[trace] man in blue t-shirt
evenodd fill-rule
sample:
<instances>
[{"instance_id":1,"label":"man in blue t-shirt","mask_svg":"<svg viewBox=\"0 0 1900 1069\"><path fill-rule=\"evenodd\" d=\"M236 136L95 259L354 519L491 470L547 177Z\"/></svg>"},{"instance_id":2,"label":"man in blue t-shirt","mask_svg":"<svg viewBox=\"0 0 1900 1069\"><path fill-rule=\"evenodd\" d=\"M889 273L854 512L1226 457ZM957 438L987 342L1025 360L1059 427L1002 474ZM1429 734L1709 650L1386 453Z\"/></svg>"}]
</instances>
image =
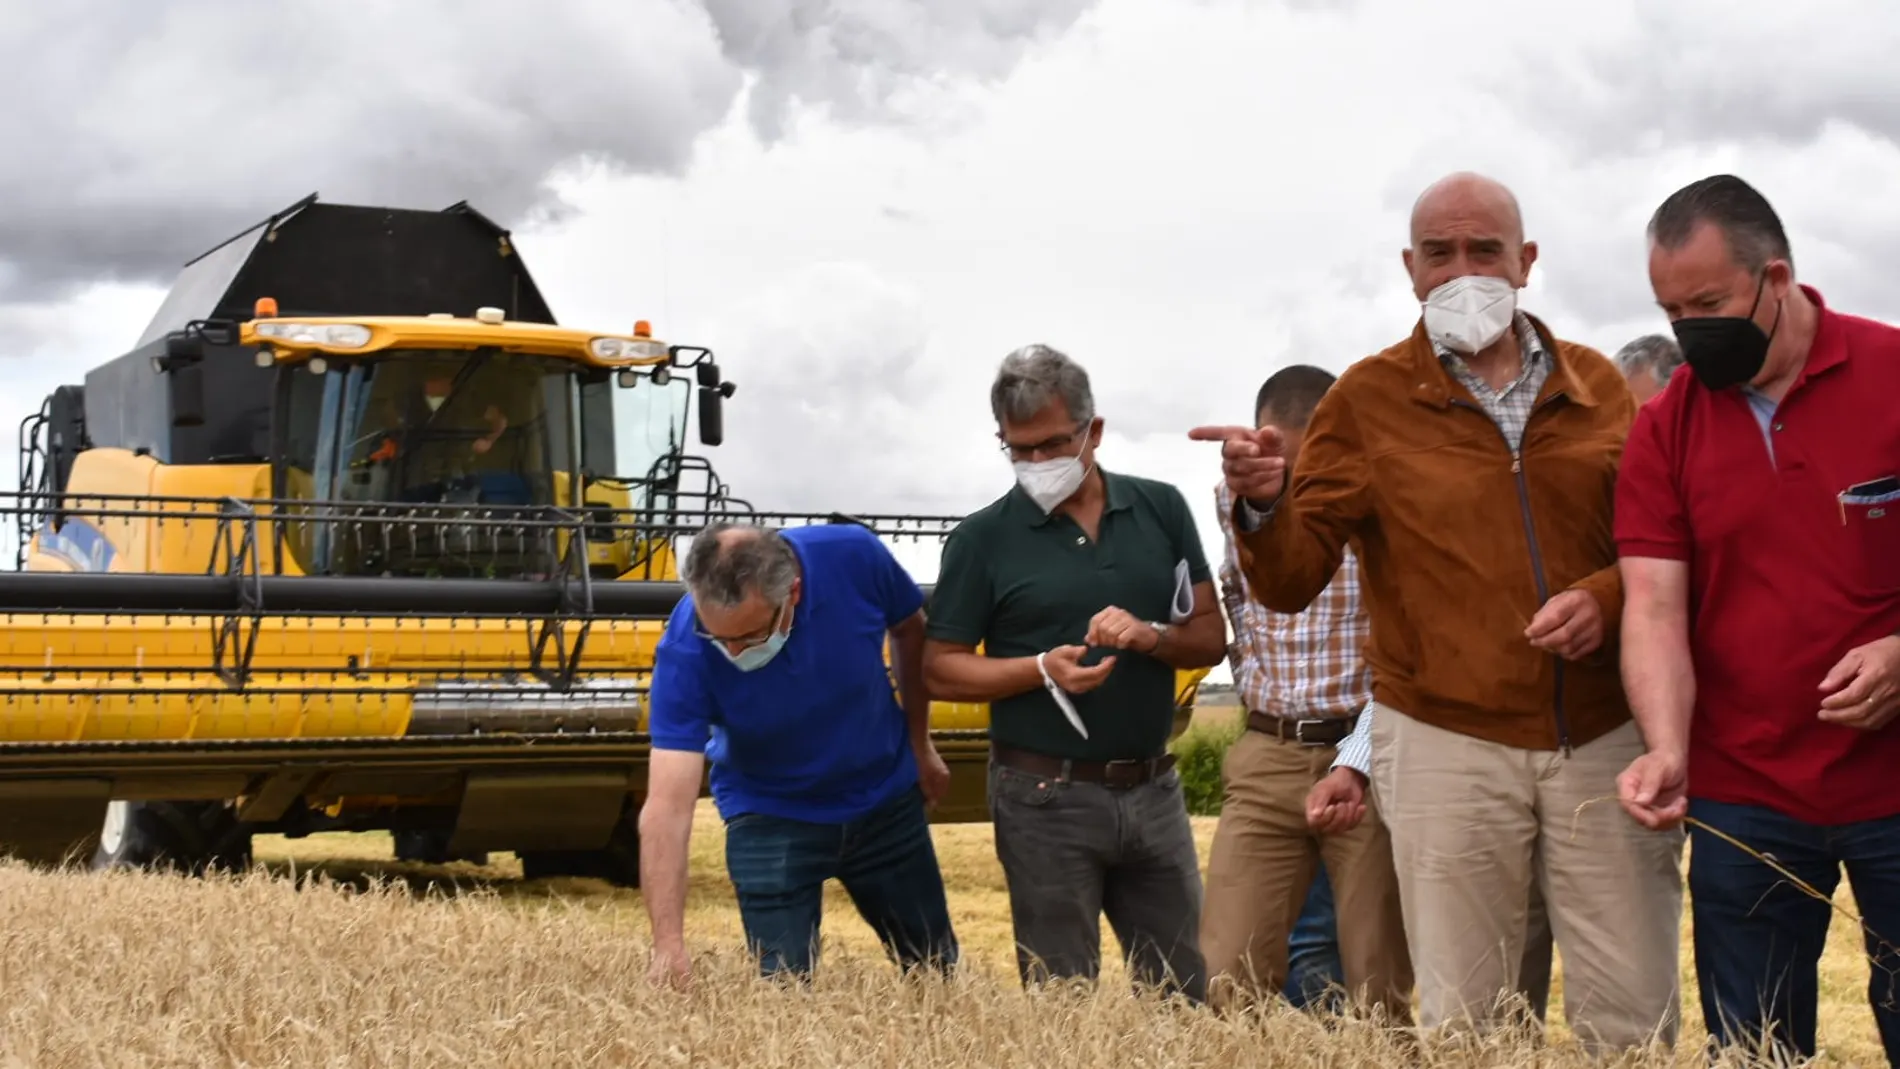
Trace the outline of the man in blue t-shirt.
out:
<instances>
[{"instance_id":1,"label":"man in blue t-shirt","mask_svg":"<svg viewBox=\"0 0 1900 1069\"><path fill-rule=\"evenodd\" d=\"M851 523L785 531L717 522L696 537L680 569L688 592L675 608L657 650L649 698L651 754L648 793L640 816L642 887L654 940L653 979L678 983L691 975L683 934L689 839L702 774L709 760L712 796L727 829L726 857L750 948L764 972L811 972L826 880L837 877L893 956L904 965L952 966L958 953L925 809L947 790L949 773L930 739L922 663L925 623L922 591L871 531ZM897 692L883 658L889 638Z\"/></svg>"}]
</instances>

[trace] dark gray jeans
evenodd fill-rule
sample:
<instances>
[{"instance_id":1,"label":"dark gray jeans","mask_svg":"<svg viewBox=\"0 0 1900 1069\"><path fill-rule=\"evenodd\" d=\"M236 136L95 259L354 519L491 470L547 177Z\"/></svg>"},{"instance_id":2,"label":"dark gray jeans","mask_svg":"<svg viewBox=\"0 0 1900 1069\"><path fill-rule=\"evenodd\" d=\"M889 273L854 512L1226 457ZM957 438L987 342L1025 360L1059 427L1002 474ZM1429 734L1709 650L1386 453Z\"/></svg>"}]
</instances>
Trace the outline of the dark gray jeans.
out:
<instances>
[{"instance_id":1,"label":"dark gray jeans","mask_svg":"<svg viewBox=\"0 0 1900 1069\"><path fill-rule=\"evenodd\" d=\"M1178 774L1172 770L1147 784L1125 790L1036 776L991 763L988 786L996 848L1008 886L1020 976L1025 985L1047 978L1097 977L1100 963L1100 917L1105 913L1126 957L1134 983L1161 986L1198 1002L1205 999L1205 967L1198 941L1202 896L1200 869Z\"/></svg>"}]
</instances>

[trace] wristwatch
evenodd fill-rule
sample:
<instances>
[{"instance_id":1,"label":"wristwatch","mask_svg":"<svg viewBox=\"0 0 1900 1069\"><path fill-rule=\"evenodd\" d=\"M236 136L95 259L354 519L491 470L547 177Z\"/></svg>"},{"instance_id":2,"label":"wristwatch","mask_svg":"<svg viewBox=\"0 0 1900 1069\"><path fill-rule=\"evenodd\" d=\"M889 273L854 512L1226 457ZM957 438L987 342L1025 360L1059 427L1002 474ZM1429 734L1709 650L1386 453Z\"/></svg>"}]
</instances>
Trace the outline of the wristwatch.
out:
<instances>
[{"instance_id":1,"label":"wristwatch","mask_svg":"<svg viewBox=\"0 0 1900 1069\"><path fill-rule=\"evenodd\" d=\"M1157 634L1157 642L1163 641L1173 625L1163 622L1149 621L1148 624Z\"/></svg>"}]
</instances>

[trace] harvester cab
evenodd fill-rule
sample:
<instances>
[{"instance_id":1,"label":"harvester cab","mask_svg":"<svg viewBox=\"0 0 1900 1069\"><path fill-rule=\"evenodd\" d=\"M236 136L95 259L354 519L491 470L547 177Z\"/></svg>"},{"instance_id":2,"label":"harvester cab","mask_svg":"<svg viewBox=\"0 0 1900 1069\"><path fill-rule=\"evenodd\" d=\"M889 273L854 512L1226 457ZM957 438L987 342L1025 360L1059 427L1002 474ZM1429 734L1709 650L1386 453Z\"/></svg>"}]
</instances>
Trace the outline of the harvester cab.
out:
<instances>
[{"instance_id":1,"label":"harvester cab","mask_svg":"<svg viewBox=\"0 0 1900 1069\"><path fill-rule=\"evenodd\" d=\"M940 542L958 517L766 513L729 494L708 463L686 450L693 415L704 446L723 440L723 402L735 392L708 349L662 342L644 321L607 333L558 326L504 231L462 204L440 212L318 204L312 196L187 264L135 348L54 392L22 429L21 488L4 510L17 520L16 569L0 578L0 850L39 860L88 859L96 867L173 863L191 870L245 864L254 833L393 832L397 857L428 862L514 851L528 875L580 874L638 883L637 809L646 772L645 689L664 622L682 594L674 563L685 542L716 515L778 525L861 522L894 544ZM958 774L935 820L985 820L986 707L933 704L932 737ZM1180 724L1191 707L1199 672L1182 674Z\"/></svg>"},{"instance_id":2,"label":"harvester cab","mask_svg":"<svg viewBox=\"0 0 1900 1069\"><path fill-rule=\"evenodd\" d=\"M652 555L615 519L662 504L679 505L690 385L675 373L684 366L700 371L701 441L716 445L723 399L734 391L705 350L683 352L655 339L644 320L623 336L507 322L497 308L479 308L471 319L442 314L419 318L281 318L267 298L258 318L235 327L240 344L253 348L257 365L277 371L271 490L281 509L296 516L318 501L333 520L339 511L363 521L454 515L517 527L483 526L481 538L462 524L283 523L291 565L299 574L547 579L562 568L566 540L540 537L532 522L559 515L604 517L587 549L586 568L594 579L616 579Z\"/></svg>"}]
</instances>

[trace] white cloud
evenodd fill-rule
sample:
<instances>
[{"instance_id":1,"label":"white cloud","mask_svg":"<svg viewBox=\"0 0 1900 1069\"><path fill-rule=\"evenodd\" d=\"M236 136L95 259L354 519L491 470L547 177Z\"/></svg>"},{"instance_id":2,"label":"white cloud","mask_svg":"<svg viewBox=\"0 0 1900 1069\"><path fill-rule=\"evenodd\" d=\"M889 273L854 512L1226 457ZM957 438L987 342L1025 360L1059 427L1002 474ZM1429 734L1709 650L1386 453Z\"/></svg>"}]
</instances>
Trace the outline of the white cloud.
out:
<instances>
[{"instance_id":1,"label":"white cloud","mask_svg":"<svg viewBox=\"0 0 1900 1069\"><path fill-rule=\"evenodd\" d=\"M81 0L55 5L14 2L0 40L0 68L11 82L0 137L12 149L0 163L0 300L46 299L101 277L141 282L315 189L332 199L435 208L468 198L507 222L565 213L546 181L553 171L589 164L624 172L670 174L685 166L697 138L727 115L743 85L751 82L755 127L770 140L791 101L829 107L853 122L882 118L936 82L999 77L1031 42L1066 25L1089 0L1038 4L1034 16L1013 15L1002 0L862 0L760 4L727 0L566 0L533 6L506 0L416 0L343 9L321 0L176 0L160 6Z\"/></svg>"},{"instance_id":2,"label":"white cloud","mask_svg":"<svg viewBox=\"0 0 1900 1069\"><path fill-rule=\"evenodd\" d=\"M1216 468L1211 452L1181 437L1194 422L1245 418L1258 382L1289 361L1340 369L1408 332L1418 311L1399 261L1411 199L1427 182L1454 169L1486 170L1514 186L1543 255L1524 300L1562 335L1608 350L1665 325L1647 290L1642 227L1655 203L1687 180L1730 169L1757 183L1785 215L1803 276L1849 310L1900 318L1900 296L1884 277L1900 244L1900 211L1886 194L1900 177L1900 101L1870 91L1896 25L1885 5L1828 0L1811 17L1699 0L1658 8L1631 0L1536 5L1477 0L1456 10L1395 0L1329 5L1119 0L1051 7L1049 23L990 21L1016 4L790 4L762 17L747 4L708 2L728 62L762 69L720 123L696 139L678 177L570 167L551 182L572 213L517 235L536 277L564 321L614 327L647 317L667 339L713 347L739 392L727 405L727 442L713 456L737 492L763 507L964 511L1008 487L987 414L988 377L1005 352L1033 340L1062 347L1090 367L1109 430L1104 463L1177 482L1194 504L1210 554L1219 548L1208 492ZM507 82L528 113L564 99L560 72ZM436 164L442 188L483 188L484 170ZM825 29L818 12L842 13L843 28ZM128 342L147 309L120 323Z\"/></svg>"}]
</instances>

